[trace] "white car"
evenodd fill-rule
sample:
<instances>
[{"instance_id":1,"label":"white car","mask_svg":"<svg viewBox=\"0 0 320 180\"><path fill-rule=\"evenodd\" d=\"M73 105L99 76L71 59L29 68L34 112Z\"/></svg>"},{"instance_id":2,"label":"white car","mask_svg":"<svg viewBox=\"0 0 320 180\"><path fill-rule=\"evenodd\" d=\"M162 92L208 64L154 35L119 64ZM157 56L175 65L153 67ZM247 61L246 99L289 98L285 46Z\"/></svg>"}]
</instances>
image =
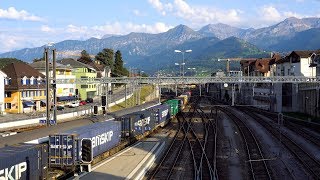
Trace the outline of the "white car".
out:
<instances>
[{"instance_id":1,"label":"white car","mask_svg":"<svg viewBox=\"0 0 320 180\"><path fill-rule=\"evenodd\" d=\"M79 102L73 102L69 104L69 106L70 108L79 107Z\"/></svg>"}]
</instances>

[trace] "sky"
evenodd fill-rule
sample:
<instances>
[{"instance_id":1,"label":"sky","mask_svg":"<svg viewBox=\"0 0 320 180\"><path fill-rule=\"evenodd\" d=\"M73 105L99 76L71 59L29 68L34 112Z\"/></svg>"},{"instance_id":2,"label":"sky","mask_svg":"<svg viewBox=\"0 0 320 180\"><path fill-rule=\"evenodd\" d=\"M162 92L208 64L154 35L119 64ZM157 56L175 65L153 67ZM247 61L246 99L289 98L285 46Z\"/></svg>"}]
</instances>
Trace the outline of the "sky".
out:
<instances>
[{"instance_id":1,"label":"sky","mask_svg":"<svg viewBox=\"0 0 320 180\"><path fill-rule=\"evenodd\" d=\"M111 34L124 35L133 32L138 32L157 33L164 32L180 24L184 24L195 30L199 30L202 27L208 24L222 23L241 28L259 28L275 24L289 17L305 18L306 17L320 17L320 0L117 0L113 1L105 0L85 0L81 1L77 0L57 0L51 1L29 0L0 0L0 53L16 50L28 47L36 47L41 46L50 42L58 42L69 39L80 40L85 40L92 37L99 38L106 34Z\"/></svg>"}]
</instances>

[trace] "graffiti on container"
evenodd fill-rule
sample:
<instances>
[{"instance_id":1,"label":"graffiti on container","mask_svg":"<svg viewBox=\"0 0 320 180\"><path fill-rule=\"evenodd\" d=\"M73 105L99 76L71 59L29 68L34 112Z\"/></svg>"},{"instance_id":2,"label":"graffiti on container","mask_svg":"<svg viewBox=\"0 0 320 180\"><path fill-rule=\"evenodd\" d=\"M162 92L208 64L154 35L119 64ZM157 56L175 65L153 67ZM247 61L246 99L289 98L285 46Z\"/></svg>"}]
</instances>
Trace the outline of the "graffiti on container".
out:
<instances>
[{"instance_id":1,"label":"graffiti on container","mask_svg":"<svg viewBox=\"0 0 320 180\"><path fill-rule=\"evenodd\" d=\"M15 165L10 167L11 168L7 168L0 170L0 179L3 180L12 180L21 179L22 175L22 173L26 171L27 169L27 164L26 162L22 162L20 163Z\"/></svg>"},{"instance_id":2,"label":"graffiti on container","mask_svg":"<svg viewBox=\"0 0 320 180\"><path fill-rule=\"evenodd\" d=\"M72 145L67 145L69 146L65 145L56 145L52 144L51 143L50 148L59 149L71 149L72 147Z\"/></svg>"},{"instance_id":3,"label":"graffiti on container","mask_svg":"<svg viewBox=\"0 0 320 180\"><path fill-rule=\"evenodd\" d=\"M110 131L103 133L94 137L90 140L92 140L92 148L99 146L108 142L112 140L111 139L113 135L113 131Z\"/></svg>"},{"instance_id":4,"label":"graffiti on container","mask_svg":"<svg viewBox=\"0 0 320 180\"><path fill-rule=\"evenodd\" d=\"M146 117L148 118L141 119L134 123L135 126L141 126L139 127L145 126L149 124L150 124L150 117Z\"/></svg>"},{"instance_id":5,"label":"graffiti on container","mask_svg":"<svg viewBox=\"0 0 320 180\"><path fill-rule=\"evenodd\" d=\"M162 112L162 118L167 116L168 114L168 109L167 109L163 111Z\"/></svg>"}]
</instances>

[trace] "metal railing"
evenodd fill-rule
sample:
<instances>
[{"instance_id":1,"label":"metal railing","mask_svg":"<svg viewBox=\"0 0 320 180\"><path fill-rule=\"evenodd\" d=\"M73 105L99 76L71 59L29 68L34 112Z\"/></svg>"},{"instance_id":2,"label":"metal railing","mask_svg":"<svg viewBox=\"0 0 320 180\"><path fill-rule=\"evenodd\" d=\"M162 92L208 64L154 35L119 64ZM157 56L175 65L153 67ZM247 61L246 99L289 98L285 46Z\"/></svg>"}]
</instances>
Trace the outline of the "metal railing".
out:
<instances>
[{"instance_id":1,"label":"metal railing","mask_svg":"<svg viewBox=\"0 0 320 180\"><path fill-rule=\"evenodd\" d=\"M79 84L86 84L90 83L105 84L109 83L120 84L134 84L138 83L143 84L157 84L161 85L164 84L194 84L217 83L320 83L320 76L316 77L294 76L275 76L271 77L255 76L231 77L214 77L208 76L210 77L142 77L138 78L134 77L125 77L103 78L82 78L76 79L74 83ZM69 83L70 79L56 79L56 83L61 84Z\"/></svg>"}]
</instances>

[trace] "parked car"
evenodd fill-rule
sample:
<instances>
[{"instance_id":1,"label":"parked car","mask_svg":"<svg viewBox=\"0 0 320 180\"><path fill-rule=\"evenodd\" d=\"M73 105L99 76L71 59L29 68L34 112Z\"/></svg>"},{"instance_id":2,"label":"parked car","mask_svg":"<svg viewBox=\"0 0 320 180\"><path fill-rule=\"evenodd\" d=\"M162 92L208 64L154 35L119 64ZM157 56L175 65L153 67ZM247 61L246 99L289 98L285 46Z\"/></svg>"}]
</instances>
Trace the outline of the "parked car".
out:
<instances>
[{"instance_id":1,"label":"parked car","mask_svg":"<svg viewBox=\"0 0 320 180\"><path fill-rule=\"evenodd\" d=\"M79 107L79 102L73 102L69 104L69 107L72 108Z\"/></svg>"},{"instance_id":2,"label":"parked car","mask_svg":"<svg viewBox=\"0 0 320 180\"><path fill-rule=\"evenodd\" d=\"M64 106L59 106L59 104L56 108L58 109L56 110L64 110Z\"/></svg>"},{"instance_id":3,"label":"parked car","mask_svg":"<svg viewBox=\"0 0 320 180\"><path fill-rule=\"evenodd\" d=\"M93 103L93 98L87 98L86 101L88 103Z\"/></svg>"},{"instance_id":4,"label":"parked car","mask_svg":"<svg viewBox=\"0 0 320 180\"><path fill-rule=\"evenodd\" d=\"M60 105L57 105L56 108L58 110L64 110L64 107ZM53 111L53 106L51 106L50 111Z\"/></svg>"},{"instance_id":5,"label":"parked car","mask_svg":"<svg viewBox=\"0 0 320 180\"><path fill-rule=\"evenodd\" d=\"M79 102L79 105L82 106L82 105L86 105L88 103L84 100L83 100Z\"/></svg>"}]
</instances>

